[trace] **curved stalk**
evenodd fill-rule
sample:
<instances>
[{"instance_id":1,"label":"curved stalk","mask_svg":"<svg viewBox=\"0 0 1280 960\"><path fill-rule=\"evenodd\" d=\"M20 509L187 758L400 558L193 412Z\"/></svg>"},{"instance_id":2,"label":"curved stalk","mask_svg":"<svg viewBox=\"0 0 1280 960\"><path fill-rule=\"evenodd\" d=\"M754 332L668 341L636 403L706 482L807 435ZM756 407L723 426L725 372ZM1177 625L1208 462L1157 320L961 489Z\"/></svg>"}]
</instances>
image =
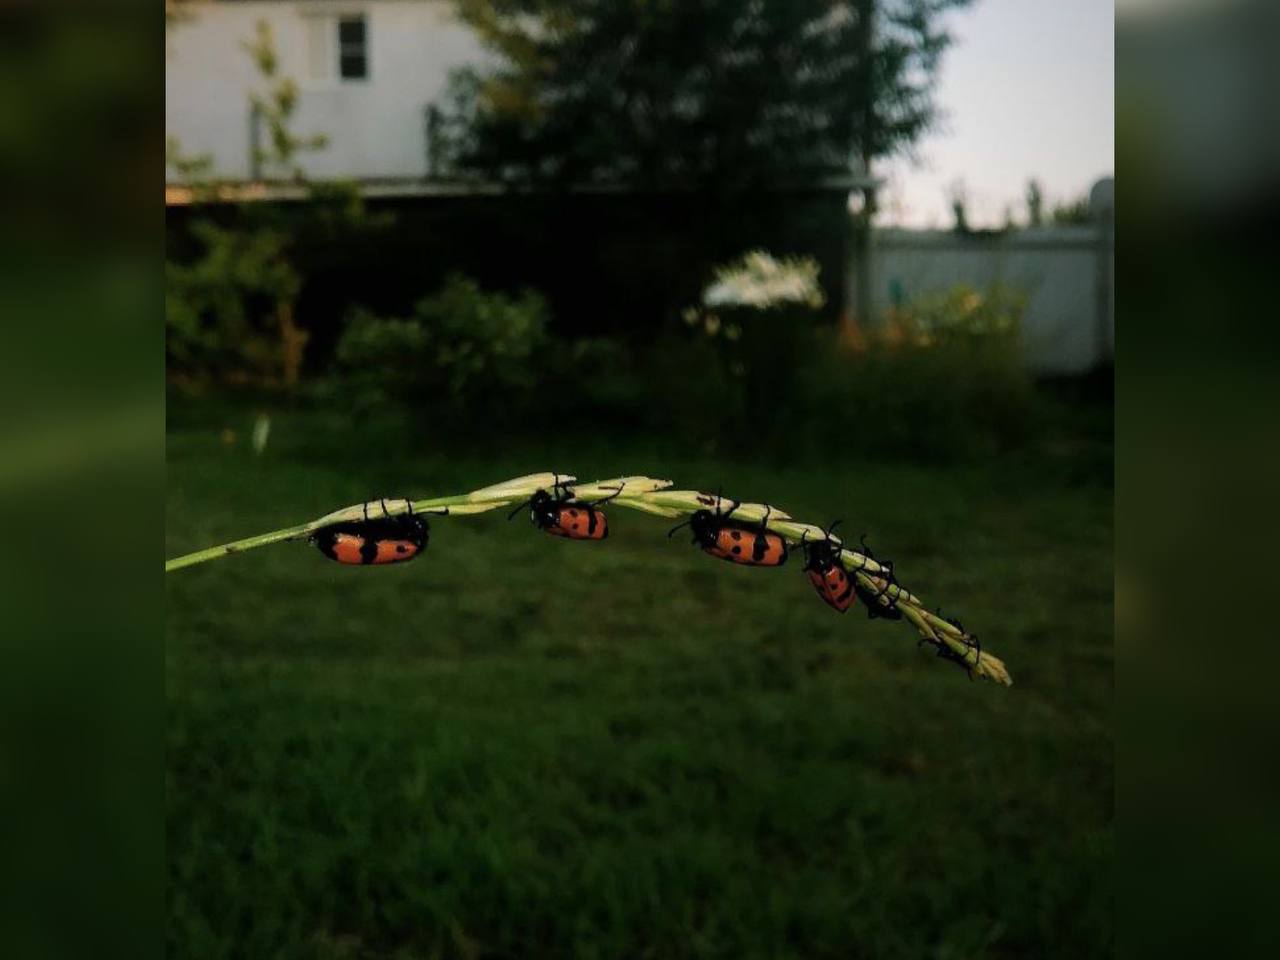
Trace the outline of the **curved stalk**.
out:
<instances>
[{"instance_id":1,"label":"curved stalk","mask_svg":"<svg viewBox=\"0 0 1280 960\"><path fill-rule=\"evenodd\" d=\"M402 499L379 499L349 506L308 522L183 555L166 561L164 571L168 572L270 544L307 538L317 531L334 523L410 513L444 516L474 514L520 505L538 491L559 488L563 495L586 501L607 500L613 505L672 519L689 515L698 510L718 511L723 503L718 496L691 490L671 490L671 482L637 475L580 483L570 474L542 473L519 477L466 494L410 501ZM954 624L926 610L921 600L892 580L892 572L873 558L848 547L834 535L831 540L841 546L840 561L866 591L878 595L880 604L900 610L922 638L975 675L1003 685L1013 684L1003 661L978 647L975 639ZM767 504L740 502L734 510L734 518L749 523L758 523L779 534L793 547L827 537L822 526L794 520L789 514Z\"/></svg>"}]
</instances>

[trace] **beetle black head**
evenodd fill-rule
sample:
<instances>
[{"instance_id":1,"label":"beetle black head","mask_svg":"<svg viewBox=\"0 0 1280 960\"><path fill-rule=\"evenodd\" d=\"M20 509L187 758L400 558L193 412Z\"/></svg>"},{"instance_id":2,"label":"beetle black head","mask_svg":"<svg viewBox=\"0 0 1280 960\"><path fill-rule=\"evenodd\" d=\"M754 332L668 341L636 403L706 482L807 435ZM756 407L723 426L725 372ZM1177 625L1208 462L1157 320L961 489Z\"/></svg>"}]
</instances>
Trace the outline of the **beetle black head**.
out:
<instances>
[{"instance_id":1,"label":"beetle black head","mask_svg":"<svg viewBox=\"0 0 1280 960\"><path fill-rule=\"evenodd\" d=\"M531 518L536 525L543 528L553 526L559 522L558 506L561 502L543 490L538 490L530 500Z\"/></svg>"},{"instance_id":2,"label":"beetle black head","mask_svg":"<svg viewBox=\"0 0 1280 960\"><path fill-rule=\"evenodd\" d=\"M694 537L694 542L705 546L714 542L716 533L720 525L716 516L706 510L697 510L686 520L671 528L668 534L669 539L676 531L686 526L690 527Z\"/></svg>"},{"instance_id":3,"label":"beetle black head","mask_svg":"<svg viewBox=\"0 0 1280 960\"><path fill-rule=\"evenodd\" d=\"M840 543L833 538L832 534L834 530L842 521L837 519L824 531L822 539L808 540L807 531L802 536L801 545L805 552L806 562L804 569L824 573L840 564L839 557L842 549Z\"/></svg>"},{"instance_id":4,"label":"beetle black head","mask_svg":"<svg viewBox=\"0 0 1280 960\"><path fill-rule=\"evenodd\" d=\"M413 515L405 515L404 524L414 531L417 537L421 539L423 546L428 541L430 532L429 528L429 524L425 516Z\"/></svg>"},{"instance_id":5,"label":"beetle black head","mask_svg":"<svg viewBox=\"0 0 1280 960\"><path fill-rule=\"evenodd\" d=\"M519 504L509 513L508 520L512 519L527 507L531 509L531 517L536 524L540 516L545 515L547 506L556 502L545 490L539 489L527 500Z\"/></svg>"},{"instance_id":6,"label":"beetle black head","mask_svg":"<svg viewBox=\"0 0 1280 960\"><path fill-rule=\"evenodd\" d=\"M695 512L691 517L689 523L695 542L705 546L715 542L717 532L721 524L716 515L704 510Z\"/></svg>"},{"instance_id":7,"label":"beetle black head","mask_svg":"<svg viewBox=\"0 0 1280 960\"><path fill-rule=\"evenodd\" d=\"M829 540L817 540L810 542L806 541L803 545L806 557L806 563L804 569L825 573L835 567L838 563L839 547Z\"/></svg>"}]
</instances>

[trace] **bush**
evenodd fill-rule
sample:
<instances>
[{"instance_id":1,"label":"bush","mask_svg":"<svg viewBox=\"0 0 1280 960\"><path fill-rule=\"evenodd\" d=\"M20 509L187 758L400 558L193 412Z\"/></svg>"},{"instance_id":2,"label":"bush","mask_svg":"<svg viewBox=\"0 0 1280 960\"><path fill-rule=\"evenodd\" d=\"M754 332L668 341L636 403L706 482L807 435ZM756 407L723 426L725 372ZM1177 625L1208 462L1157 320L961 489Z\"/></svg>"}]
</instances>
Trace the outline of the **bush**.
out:
<instances>
[{"instance_id":1,"label":"bush","mask_svg":"<svg viewBox=\"0 0 1280 960\"><path fill-rule=\"evenodd\" d=\"M1022 360L1019 336L1024 300L1020 295L998 286L984 293L960 285L946 293L924 297L893 314L855 349L841 348L830 335L818 336L805 380L806 423L822 424L818 440L838 429L845 447L863 454L887 455L929 461L988 456L1024 443L1031 432L1036 409L1033 385Z\"/></svg>"},{"instance_id":2,"label":"bush","mask_svg":"<svg viewBox=\"0 0 1280 960\"><path fill-rule=\"evenodd\" d=\"M768 435L794 412L793 404L800 367L813 334L815 313L826 301L818 281L819 265L810 257L777 258L758 249L715 269L713 281L704 289L700 305L683 311L684 323L716 345L724 379L732 385L720 405L740 433L760 438Z\"/></svg>"},{"instance_id":3,"label":"bush","mask_svg":"<svg viewBox=\"0 0 1280 960\"><path fill-rule=\"evenodd\" d=\"M540 388L540 403L555 417L570 417L589 410L593 422L600 426L625 428L646 426L650 421L650 394L654 385L635 356L635 351L619 338L593 337L564 341L548 352L547 362L541 365L545 388Z\"/></svg>"},{"instance_id":4,"label":"bush","mask_svg":"<svg viewBox=\"0 0 1280 960\"><path fill-rule=\"evenodd\" d=\"M657 331L644 345L608 338L556 340L547 333L544 300L533 291L514 296L482 291L471 279L454 275L439 292L420 301L408 317L387 317L360 310L350 320L337 348L342 404L360 413L407 411L417 428L430 416L439 434L522 430L535 421L562 422L588 413L593 430L644 433L707 455L747 446L794 450L804 444L834 458L876 456L938 462L988 456L1019 446L1029 438L1038 407L1019 349L1022 298L998 287L982 293L966 287L923 298L896 312L854 349L838 343L833 330L816 328L803 305L761 310L726 305L694 314L695 323Z\"/></svg>"},{"instance_id":5,"label":"bush","mask_svg":"<svg viewBox=\"0 0 1280 960\"><path fill-rule=\"evenodd\" d=\"M517 408L528 399L537 384L539 358L547 345L545 301L535 291L523 291L516 297L482 291L472 279L453 274L439 292L419 301L409 318L383 317L362 309L354 312L335 351L339 367L355 390L354 401L362 409L392 401L406 403L419 412L440 410L451 416L486 417Z\"/></svg>"},{"instance_id":6,"label":"bush","mask_svg":"<svg viewBox=\"0 0 1280 960\"><path fill-rule=\"evenodd\" d=\"M166 351L169 371L191 376L265 380L279 377L287 362L288 339L281 335L301 282L286 255L288 241L285 232L263 226L228 228L203 219L191 225L191 236L201 247L201 254L188 264L171 260L166 263Z\"/></svg>"},{"instance_id":7,"label":"bush","mask_svg":"<svg viewBox=\"0 0 1280 960\"><path fill-rule=\"evenodd\" d=\"M912 301L903 308L892 312L880 339L890 343L910 341L922 347L960 343L1000 351L1018 351L1022 318L1026 305L1026 295L997 283L984 292L965 284L959 284L944 293L924 295Z\"/></svg>"}]
</instances>

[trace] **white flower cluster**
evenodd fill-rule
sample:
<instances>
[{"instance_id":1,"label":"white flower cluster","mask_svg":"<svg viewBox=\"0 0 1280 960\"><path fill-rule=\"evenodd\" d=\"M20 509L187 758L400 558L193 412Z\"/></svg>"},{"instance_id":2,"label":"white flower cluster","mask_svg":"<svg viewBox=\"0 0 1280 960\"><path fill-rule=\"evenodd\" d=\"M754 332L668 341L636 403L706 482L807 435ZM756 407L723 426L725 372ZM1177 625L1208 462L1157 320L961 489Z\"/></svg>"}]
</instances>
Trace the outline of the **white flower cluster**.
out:
<instances>
[{"instance_id":1,"label":"white flower cluster","mask_svg":"<svg viewBox=\"0 0 1280 960\"><path fill-rule=\"evenodd\" d=\"M703 291L702 302L707 307L727 306L752 308L761 310L787 303L802 304L814 308L820 308L826 300L818 283L819 266L812 257L796 257L779 260L764 250L756 250L746 254L738 260L716 269L714 281Z\"/></svg>"}]
</instances>

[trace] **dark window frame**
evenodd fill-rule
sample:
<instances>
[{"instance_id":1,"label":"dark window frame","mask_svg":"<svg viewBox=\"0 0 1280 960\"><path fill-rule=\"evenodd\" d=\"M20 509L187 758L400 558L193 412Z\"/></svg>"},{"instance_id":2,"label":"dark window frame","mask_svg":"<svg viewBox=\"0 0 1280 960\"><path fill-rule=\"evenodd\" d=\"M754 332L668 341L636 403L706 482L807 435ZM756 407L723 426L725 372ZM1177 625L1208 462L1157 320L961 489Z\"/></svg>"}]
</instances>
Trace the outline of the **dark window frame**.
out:
<instances>
[{"instance_id":1,"label":"dark window frame","mask_svg":"<svg viewBox=\"0 0 1280 960\"><path fill-rule=\"evenodd\" d=\"M357 82L369 80L368 23L366 14L350 14L336 16L337 74L338 80L342 82Z\"/></svg>"}]
</instances>

